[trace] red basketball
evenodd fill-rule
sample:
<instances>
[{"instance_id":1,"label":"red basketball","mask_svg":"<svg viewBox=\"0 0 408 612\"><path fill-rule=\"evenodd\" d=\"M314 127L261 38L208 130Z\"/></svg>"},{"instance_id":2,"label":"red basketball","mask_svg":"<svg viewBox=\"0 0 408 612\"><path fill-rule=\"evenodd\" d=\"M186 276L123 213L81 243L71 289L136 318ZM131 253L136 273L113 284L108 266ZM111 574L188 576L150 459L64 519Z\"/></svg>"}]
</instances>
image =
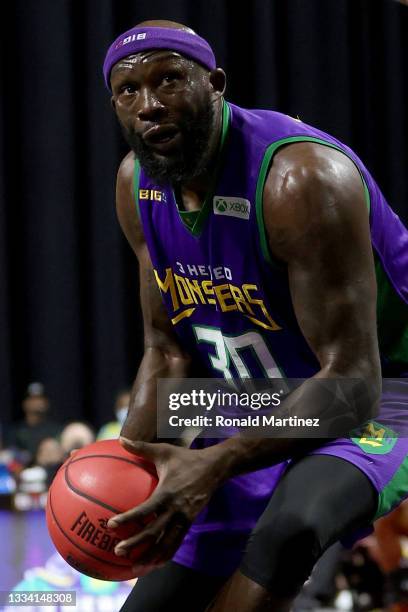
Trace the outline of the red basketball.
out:
<instances>
[{"instance_id":1,"label":"red basketball","mask_svg":"<svg viewBox=\"0 0 408 612\"><path fill-rule=\"evenodd\" d=\"M120 557L114 554L114 548L120 540L125 539L142 528L141 524L130 523L113 530L107 528L107 521L113 516L141 504L151 495L158 482L155 466L143 458L132 454L123 449L117 440L103 440L84 447L73 454L61 467L55 477L49 490L46 511L47 524L50 535L58 551L69 564L83 573L92 577L107 580L127 580L136 576L130 567L149 544L144 544L133 550L130 557Z\"/></svg>"}]
</instances>

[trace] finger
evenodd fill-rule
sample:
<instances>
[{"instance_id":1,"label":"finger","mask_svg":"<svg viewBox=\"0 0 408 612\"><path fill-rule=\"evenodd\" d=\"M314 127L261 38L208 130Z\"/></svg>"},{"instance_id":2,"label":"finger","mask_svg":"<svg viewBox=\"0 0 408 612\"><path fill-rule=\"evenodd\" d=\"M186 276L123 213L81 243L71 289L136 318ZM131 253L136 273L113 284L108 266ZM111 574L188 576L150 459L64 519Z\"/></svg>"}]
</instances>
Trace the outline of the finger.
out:
<instances>
[{"instance_id":1,"label":"finger","mask_svg":"<svg viewBox=\"0 0 408 612\"><path fill-rule=\"evenodd\" d=\"M70 457L72 457L79 449L77 448L72 449L69 453Z\"/></svg>"},{"instance_id":2,"label":"finger","mask_svg":"<svg viewBox=\"0 0 408 612\"><path fill-rule=\"evenodd\" d=\"M149 499L138 506L118 515L111 517L108 522L108 527L113 529L124 523L131 521L137 521L142 522L145 518L156 515L161 511L165 504L166 497L156 490Z\"/></svg>"},{"instance_id":3,"label":"finger","mask_svg":"<svg viewBox=\"0 0 408 612\"><path fill-rule=\"evenodd\" d=\"M149 541L153 544L158 541L163 533L165 533L165 528L169 521L169 515L162 515L153 523L146 527L141 531L130 537L125 540L120 541L115 548L114 551L118 556L124 556L133 548Z\"/></svg>"},{"instance_id":4,"label":"finger","mask_svg":"<svg viewBox=\"0 0 408 612\"><path fill-rule=\"evenodd\" d=\"M133 568L137 568L145 566L153 566L157 567L162 565L172 558L180 546L191 524L182 524L175 522L167 528L155 542L137 560Z\"/></svg>"},{"instance_id":5,"label":"finger","mask_svg":"<svg viewBox=\"0 0 408 612\"><path fill-rule=\"evenodd\" d=\"M130 452L135 454L146 458L154 462L154 460L157 455L157 448L158 444L147 443L142 441L134 441L122 436L120 436L119 440L121 445Z\"/></svg>"},{"instance_id":6,"label":"finger","mask_svg":"<svg viewBox=\"0 0 408 612\"><path fill-rule=\"evenodd\" d=\"M186 534L190 528L192 523L185 516L181 516L179 512L175 514L169 511L167 519L166 515L163 520L157 521L154 527L154 533L157 533L157 536L150 546L136 562L145 565L156 564L162 564L171 558L179 547Z\"/></svg>"}]
</instances>

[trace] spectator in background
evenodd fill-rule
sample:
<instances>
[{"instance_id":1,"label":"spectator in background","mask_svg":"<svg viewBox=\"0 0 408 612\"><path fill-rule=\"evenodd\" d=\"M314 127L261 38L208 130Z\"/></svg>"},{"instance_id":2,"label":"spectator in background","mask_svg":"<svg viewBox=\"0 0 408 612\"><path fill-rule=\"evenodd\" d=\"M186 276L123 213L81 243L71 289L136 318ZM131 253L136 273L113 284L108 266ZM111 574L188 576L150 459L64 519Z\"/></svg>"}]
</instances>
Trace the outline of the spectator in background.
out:
<instances>
[{"instance_id":1,"label":"spectator in background","mask_svg":"<svg viewBox=\"0 0 408 612\"><path fill-rule=\"evenodd\" d=\"M11 428L7 442L8 446L24 453L24 464L27 465L34 459L39 445L44 438L57 438L61 432L62 426L49 416L49 409L50 405L49 400L41 383L33 383L28 386L26 395L22 403L24 415L24 419L16 424Z\"/></svg>"},{"instance_id":2,"label":"spectator in background","mask_svg":"<svg viewBox=\"0 0 408 612\"><path fill-rule=\"evenodd\" d=\"M81 448L95 441L95 434L91 427L85 423L77 421L79 422L73 422L67 425L63 430L60 437L60 442L65 458L69 455L71 451Z\"/></svg>"},{"instance_id":3,"label":"spectator in background","mask_svg":"<svg viewBox=\"0 0 408 612\"><path fill-rule=\"evenodd\" d=\"M12 506L12 496L16 488L16 484L11 467L14 461L14 458L12 452L3 448L2 428L0 423L0 509L10 509Z\"/></svg>"},{"instance_id":4,"label":"spectator in background","mask_svg":"<svg viewBox=\"0 0 408 612\"><path fill-rule=\"evenodd\" d=\"M56 472L63 462L64 456L62 449L59 442L56 438L49 437L44 439L39 443L35 457L30 466L22 470L17 479L17 492L14 499L14 508L20 511L25 511L37 508L45 508L47 497L46 493Z\"/></svg>"},{"instance_id":5,"label":"spectator in background","mask_svg":"<svg viewBox=\"0 0 408 612\"><path fill-rule=\"evenodd\" d=\"M102 426L97 435L97 440L116 439L118 438L123 424L126 418L129 406L130 398L130 392L126 390L120 392L116 397L114 407L114 411L116 419L117 420L109 422L103 426Z\"/></svg>"},{"instance_id":6,"label":"spectator in background","mask_svg":"<svg viewBox=\"0 0 408 612\"><path fill-rule=\"evenodd\" d=\"M35 460L35 464L43 468L46 474L46 483L48 489L57 471L64 461L64 451L59 441L54 438L47 438L42 440L38 448Z\"/></svg>"},{"instance_id":7,"label":"spectator in background","mask_svg":"<svg viewBox=\"0 0 408 612\"><path fill-rule=\"evenodd\" d=\"M376 521L374 525L374 534L361 541L360 545L368 550L370 557L376 562L384 577L385 587L385 599L384 603L388 605L387 610L398 612L408 612L408 566L407 545L403 546L404 539L408 539L408 499L404 502L390 513Z\"/></svg>"}]
</instances>

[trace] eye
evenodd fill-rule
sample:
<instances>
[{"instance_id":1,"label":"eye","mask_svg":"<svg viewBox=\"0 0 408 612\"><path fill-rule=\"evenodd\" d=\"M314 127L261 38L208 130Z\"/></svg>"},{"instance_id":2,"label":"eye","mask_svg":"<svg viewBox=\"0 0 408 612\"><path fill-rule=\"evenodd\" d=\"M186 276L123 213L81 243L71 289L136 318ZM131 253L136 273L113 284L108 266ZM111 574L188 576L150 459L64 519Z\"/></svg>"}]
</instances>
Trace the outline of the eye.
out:
<instances>
[{"instance_id":1,"label":"eye","mask_svg":"<svg viewBox=\"0 0 408 612\"><path fill-rule=\"evenodd\" d=\"M127 83L124 83L119 89L119 95L123 95L121 94L127 95L131 95L135 93L136 93L137 89L135 85Z\"/></svg>"},{"instance_id":2,"label":"eye","mask_svg":"<svg viewBox=\"0 0 408 612\"><path fill-rule=\"evenodd\" d=\"M162 82L164 85L168 85L172 84L177 81L182 79L182 75L179 72L175 71L169 71L164 74L162 78Z\"/></svg>"}]
</instances>

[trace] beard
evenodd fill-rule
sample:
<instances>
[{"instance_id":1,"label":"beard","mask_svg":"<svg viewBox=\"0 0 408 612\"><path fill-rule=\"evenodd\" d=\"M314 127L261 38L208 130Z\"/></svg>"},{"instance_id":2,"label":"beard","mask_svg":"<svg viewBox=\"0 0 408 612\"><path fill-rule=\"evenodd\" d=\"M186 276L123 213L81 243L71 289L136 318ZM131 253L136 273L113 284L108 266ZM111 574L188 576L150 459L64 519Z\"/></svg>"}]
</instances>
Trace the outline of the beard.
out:
<instances>
[{"instance_id":1,"label":"beard","mask_svg":"<svg viewBox=\"0 0 408 612\"><path fill-rule=\"evenodd\" d=\"M121 126L124 137L138 159L143 170L148 177L160 185L184 183L191 180L203 173L209 160L209 138L214 125L214 108L208 96L199 115L194 118L187 118L178 124L182 138L182 147L180 151L168 157L158 155L146 144L142 137L135 132L133 128L128 128Z\"/></svg>"}]
</instances>

